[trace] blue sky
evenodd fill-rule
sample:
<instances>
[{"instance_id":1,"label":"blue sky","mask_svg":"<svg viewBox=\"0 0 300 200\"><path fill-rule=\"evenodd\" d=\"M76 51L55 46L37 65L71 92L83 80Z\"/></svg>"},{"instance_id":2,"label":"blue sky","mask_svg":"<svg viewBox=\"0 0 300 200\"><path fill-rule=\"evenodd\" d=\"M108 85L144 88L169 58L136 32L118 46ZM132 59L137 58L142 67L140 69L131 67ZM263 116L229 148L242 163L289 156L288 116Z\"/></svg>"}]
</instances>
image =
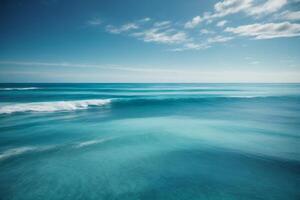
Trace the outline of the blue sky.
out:
<instances>
[{"instance_id":1,"label":"blue sky","mask_svg":"<svg viewBox=\"0 0 300 200\"><path fill-rule=\"evenodd\" d=\"M211 1L197 0L112 0L68 0L1 0L0 5L0 82L300 82L300 0L215 0Z\"/></svg>"}]
</instances>

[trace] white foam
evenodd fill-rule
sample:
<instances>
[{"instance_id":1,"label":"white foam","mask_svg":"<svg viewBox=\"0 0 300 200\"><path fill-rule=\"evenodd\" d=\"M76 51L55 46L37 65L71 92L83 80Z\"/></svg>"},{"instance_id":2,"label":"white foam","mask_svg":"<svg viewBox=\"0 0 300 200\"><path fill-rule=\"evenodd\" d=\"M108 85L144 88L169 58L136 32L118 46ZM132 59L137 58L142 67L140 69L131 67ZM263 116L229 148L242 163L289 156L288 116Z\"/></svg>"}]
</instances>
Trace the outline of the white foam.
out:
<instances>
[{"instance_id":1,"label":"white foam","mask_svg":"<svg viewBox=\"0 0 300 200\"><path fill-rule=\"evenodd\" d=\"M47 102L27 103L21 103L9 105L4 105L0 106L0 114L9 114L17 112L45 112L66 111L70 111L75 110L86 109L90 106L102 106L110 103L112 101L109 99L99 99L97 100L88 100L68 101L63 101Z\"/></svg>"},{"instance_id":2,"label":"white foam","mask_svg":"<svg viewBox=\"0 0 300 200\"><path fill-rule=\"evenodd\" d=\"M93 140L82 142L76 145L75 147L78 148L84 147L97 144L105 142L111 140L111 138L107 138L105 139Z\"/></svg>"},{"instance_id":3,"label":"white foam","mask_svg":"<svg viewBox=\"0 0 300 200\"><path fill-rule=\"evenodd\" d=\"M252 95L246 95L244 96L229 96L229 98L262 98L271 97L269 96L256 95L250 96Z\"/></svg>"},{"instance_id":4,"label":"white foam","mask_svg":"<svg viewBox=\"0 0 300 200\"><path fill-rule=\"evenodd\" d=\"M2 160L10 157L15 156L26 153L30 151L33 151L37 149L34 147L19 147L21 148L16 148L10 149L6 151L1 154L0 155L0 160Z\"/></svg>"},{"instance_id":5,"label":"white foam","mask_svg":"<svg viewBox=\"0 0 300 200\"><path fill-rule=\"evenodd\" d=\"M0 153L0 161L2 161L8 159L12 157L16 157L22 155L30 153L43 152L59 148L62 146L52 145L47 145L45 146L27 146L12 148ZM71 144L64 147L71 148L81 148L85 147L102 143L112 140L112 138L104 138L102 139L94 140L84 141L86 142L81 142L77 144Z\"/></svg>"},{"instance_id":6,"label":"white foam","mask_svg":"<svg viewBox=\"0 0 300 200\"><path fill-rule=\"evenodd\" d=\"M23 146L25 147L21 147L9 149L0 154L0 160L3 160L12 157L20 155L27 153L34 152L40 152L49 150L55 148L55 146L45 146L39 147L27 146Z\"/></svg>"},{"instance_id":7,"label":"white foam","mask_svg":"<svg viewBox=\"0 0 300 200\"><path fill-rule=\"evenodd\" d=\"M27 87L25 88L0 88L0 90L32 90L39 89L41 88L35 87Z\"/></svg>"}]
</instances>

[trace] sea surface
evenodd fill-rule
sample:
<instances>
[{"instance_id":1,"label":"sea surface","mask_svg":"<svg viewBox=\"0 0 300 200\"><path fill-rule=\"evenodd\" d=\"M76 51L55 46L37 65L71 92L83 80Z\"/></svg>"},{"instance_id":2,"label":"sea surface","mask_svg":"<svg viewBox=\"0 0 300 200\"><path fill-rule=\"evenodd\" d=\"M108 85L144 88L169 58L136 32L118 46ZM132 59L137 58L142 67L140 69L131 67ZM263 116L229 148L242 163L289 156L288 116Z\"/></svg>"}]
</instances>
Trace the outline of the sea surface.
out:
<instances>
[{"instance_id":1,"label":"sea surface","mask_svg":"<svg viewBox=\"0 0 300 200\"><path fill-rule=\"evenodd\" d=\"M245 200L300 200L300 84L0 84L0 200L7 200L157 200L200 200L204 199Z\"/></svg>"}]
</instances>

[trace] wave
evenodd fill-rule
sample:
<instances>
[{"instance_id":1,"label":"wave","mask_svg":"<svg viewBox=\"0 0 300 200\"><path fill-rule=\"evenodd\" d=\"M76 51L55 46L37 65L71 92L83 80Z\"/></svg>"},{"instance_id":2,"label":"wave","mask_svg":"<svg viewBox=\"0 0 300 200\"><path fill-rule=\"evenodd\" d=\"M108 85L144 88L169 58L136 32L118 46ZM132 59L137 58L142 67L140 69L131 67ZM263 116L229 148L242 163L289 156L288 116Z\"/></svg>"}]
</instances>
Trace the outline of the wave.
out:
<instances>
[{"instance_id":1,"label":"wave","mask_svg":"<svg viewBox=\"0 0 300 200\"><path fill-rule=\"evenodd\" d=\"M110 103L112 101L109 99L99 99L97 100L88 100L68 101L44 102L32 103L21 103L10 105L5 105L0 107L0 114L9 114L19 112L46 112L65 111L69 111L86 109L91 106L102 106Z\"/></svg>"},{"instance_id":2,"label":"wave","mask_svg":"<svg viewBox=\"0 0 300 200\"><path fill-rule=\"evenodd\" d=\"M255 98L261 98L276 97L281 97L279 96L274 96L260 95L238 95L234 96L229 96L226 98L240 98L244 99Z\"/></svg>"},{"instance_id":3,"label":"wave","mask_svg":"<svg viewBox=\"0 0 300 200\"><path fill-rule=\"evenodd\" d=\"M300 98L300 97L296 96L286 96L256 95L247 95L231 96L223 95L225 96L209 95L205 95L201 96L197 95L193 96L193 95L184 96L180 96L176 95L175 96L167 95L164 95L160 96L156 96L158 97L150 96L149 97L145 96L140 97L136 96L131 98L112 98L113 102L118 103L139 103L164 102L168 103L173 102L195 102L210 101L229 100L227 101L234 100L263 99L270 99L291 98Z\"/></svg>"},{"instance_id":4,"label":"wave","mask_svg":"<svg viewBox=\"0 0 300 200\"><path fill-rule=\"evenodd\" d=\"M0 88L0 90L10 91L11 90L32 90L41 89L37 87L26 87L24 88Z\"/></svg>"},{"instance_id":5,"label":"wave","mask_svg":"<svg viewBox=\"0 0 300 200\"><path fill-rule=\"evenodd\" d=\"M182 103L199 103L225 101L247 101L259 99L270 100L279 100L289 98L298 100L300 97L298 96L271 96L257 95L224 96L172 96L164 95L166 96L148 97L145 96L141 97L136 96L134 97L125 97L106 99L81 100L69 101L40 102L34 103L24 103L8 104L4 104L0 105L0 114L8 114L20 112L47 112L66 111L70 111L87 109L91 107L103 106L112 103L115 105L122 105L126 104L133 105L146 105L159 103L159 104Z\"/></svg>"}]
</instances>

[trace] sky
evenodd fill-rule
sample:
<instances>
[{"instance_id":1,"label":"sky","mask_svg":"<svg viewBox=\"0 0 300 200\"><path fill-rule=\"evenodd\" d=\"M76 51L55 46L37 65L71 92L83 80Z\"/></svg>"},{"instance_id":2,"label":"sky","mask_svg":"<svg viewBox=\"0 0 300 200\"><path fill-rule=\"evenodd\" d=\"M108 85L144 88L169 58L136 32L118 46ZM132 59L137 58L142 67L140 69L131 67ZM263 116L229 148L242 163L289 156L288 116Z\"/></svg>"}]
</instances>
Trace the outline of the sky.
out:
<instances>
[{"instance_id":1,"label":"sky","mask_svg":"<svg viewBox=\"0 0 300 200\"><path fill-rule=\"evenodd\" d=\"M121 0L0 0L0 82L219 82L300 82L300 0Z\"/></svg>"}]
</instances>

